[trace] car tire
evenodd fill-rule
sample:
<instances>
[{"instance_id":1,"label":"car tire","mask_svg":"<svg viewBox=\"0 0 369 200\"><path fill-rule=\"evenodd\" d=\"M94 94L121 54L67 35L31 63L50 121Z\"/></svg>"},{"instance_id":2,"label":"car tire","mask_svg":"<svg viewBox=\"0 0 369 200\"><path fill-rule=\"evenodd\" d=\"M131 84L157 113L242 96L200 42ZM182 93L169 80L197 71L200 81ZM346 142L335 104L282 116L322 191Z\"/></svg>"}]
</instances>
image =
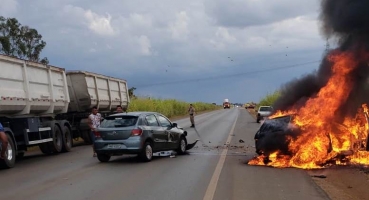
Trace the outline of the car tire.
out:
<instances>
[{"instance_id":1,"label":"car tire","mask_svg":"<svg viewBox=\"0 0 369 200\"><path fill-rule=\"evenodd\" d=\"M186 149L187 143L186 139L183 137L181 137L179 143L178 142L178 147L176 151L178 154L182 155L186 153Z\"/></svg>"},{"instance_id":2,"label":"car tire","mask_svg":"<svg viewBox=\"0 0 369 200\"><path fill-rule=\"evenodd\" d=\"M152 160L153 156L153 151L152 144L149 142L145 142L145 143L143 147L142 151L139 155L140 159L145 162L150 162Z\"/></svg>"},{"instance_id":3,"label":"car tire","mask_svg":"<svg viewBox=\"0 0 369 200\"><path fill-rule=\"evenodd\" d=\"M111 156L104 154L97 154L97 157L100 162L109 162L110 158L111 158Z\"/></svg>"},{"instance_id":4,"label":"car tire","mask_svg":"<svg viewBox=\"0 0 369 200\"><path fill-rule=\"evenodd\" d=\"M0 159L0 168L2 169L6 169L13 168L15 166L16 154L16 150L15 145L11 137L7 134L6 135L8 139L8 149L6 154L6 158L3 160L4 159Z\"/></svg>"}]
</instances>

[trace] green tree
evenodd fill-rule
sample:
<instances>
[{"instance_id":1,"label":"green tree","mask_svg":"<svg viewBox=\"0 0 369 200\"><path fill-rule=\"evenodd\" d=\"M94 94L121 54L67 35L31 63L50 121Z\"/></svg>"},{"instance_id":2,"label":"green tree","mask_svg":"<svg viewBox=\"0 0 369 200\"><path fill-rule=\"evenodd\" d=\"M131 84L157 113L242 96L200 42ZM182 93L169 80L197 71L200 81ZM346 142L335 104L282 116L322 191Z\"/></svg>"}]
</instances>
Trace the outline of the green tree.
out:
<instances>
[{"instance_id":1,"label":"green tree","mask_svg":"<svg viewBox=\"0 0 369 200\"><path fill-rule=\"evenodd\" d=\"M134 90L136 90L136 88L135 87L131 87L130 89L129 87L128 94L129 92L129 97L132 98L136 97L135 96L134 94Z\"/></svg>"},{"instance_id":2,"label":"green tree","mask_svg":"<svg viewBox=\"0 0 369 200\"><path fill-rule=\"evenodd\" d=\"M21 59L25 59L31 61L37 62L41 62L44 64L50 63L46 57L40 60L40 55L42 51L46 46L46 42L42 40L42 35L38 33L36 29L31 28L27 26L23 26L19 23L17 19L13 18L5 18L0 15L0 53L10 56L17 57Z\"/></svg>"},{"instance_id":3,"label":"green tree","mask_svg":"<svg viewBox=\"0 0 369 200\"><path fill-rule=\"evenodd\" d=\"M258 105L259 106L272 106L277 99L279 98L281 94L279 90L276 91L272 93L267 94L263 99L261 99Z\"/></svg>"}]
</instances>

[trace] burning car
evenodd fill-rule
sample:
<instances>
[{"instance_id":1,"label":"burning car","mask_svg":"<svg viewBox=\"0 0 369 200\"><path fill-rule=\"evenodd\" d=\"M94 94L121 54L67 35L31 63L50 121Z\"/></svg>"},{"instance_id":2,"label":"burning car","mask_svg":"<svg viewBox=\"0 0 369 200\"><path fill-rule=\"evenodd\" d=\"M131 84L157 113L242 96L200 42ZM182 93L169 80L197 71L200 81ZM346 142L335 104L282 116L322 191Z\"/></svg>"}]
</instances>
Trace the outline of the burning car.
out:
<instances>
[{"instance_id":1,"label":"burning car","mask_svg":"<svg viewBox=\"0 0 369 200\"><path fill-rule=\"evenodd\" d=\"M288 148L288 142L287 140L288 136L292 136L297 134L297 131L293 131L297 129L297 127L291 123L292 119L293 119L293 115L285 115L287 116L278 117L270 119L265 120L260 127L256 133L254 137L255 143L256 153L260 155L265 154L263 155L268 155L279 150L285 155L289 155Z\"/></svg>"},{"instance_id":2,"label":"burning car","mask_svg":"<svg viewBox=\"0 0 369 200\"><path fill-rule=\"evenodd\" d=\"M294 114L287 115L266 119L254 136L256 152L259 156L258 158L251 161L251 164L262 164L267 165L271 161L273 166L293 166L293 164L286 162L296 161L296 158L304 159L300 157L296 157L296 155L303 156L304 153L313 156L318 153L309 149L304 149L295 144L306 132L296 122L296 115ZM325 150L325 155L322 160L319 160L312 165L308 165L302 168L317 168L332 164L344 164L351 161L349 160L360 162L362 156L368 154L369 148L369 136L364 124L362 131L358 129L353 129L337 122L330 122L331 126L325 134L324 132L325 140L320 139L315 145L312 145ZM368 120L368 114L366 111L365 116L366 120ZM340 137L335 136L340 134ZM308 144L309 141L304 141ZM310 156L306 155L305 158ZM314 139L311 140L313 143Z\"/></svg>"}]
</instances>

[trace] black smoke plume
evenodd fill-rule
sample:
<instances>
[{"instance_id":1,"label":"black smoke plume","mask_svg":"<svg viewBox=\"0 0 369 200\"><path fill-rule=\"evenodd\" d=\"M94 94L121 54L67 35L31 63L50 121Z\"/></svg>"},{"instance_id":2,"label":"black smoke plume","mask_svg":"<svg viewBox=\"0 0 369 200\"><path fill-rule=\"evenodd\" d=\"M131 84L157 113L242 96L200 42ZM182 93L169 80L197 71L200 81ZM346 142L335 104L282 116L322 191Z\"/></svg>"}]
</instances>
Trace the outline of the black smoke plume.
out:
<instances>
[{"instance_id":1,"label":"black smoke plume","mask_svg":"<svg viewBox=\"0 0 369 200\"><path fill-rule=\"evenodd\" d=\"M337 50L342 51L349 51L356 54L358 60L362 61L350 75L350 79L354 81L354 86L346 102L342 102L342 106L338 110L336 114L341 117L349 115L354 115L362 104L369 102L369 60L363 59L362 52L369 52L369 0L322 0L321 5L321 12L319 17L321 22L321 30L325 38L331 38L337 41L338 46ZM332 63L329 62L327 58L334 50L323 55L323 60L318 70L302 77L291 81L281 87L281 97L277 100L273 106L277 110L285 110L293 108L298 108L304 105L307 99L314 97L327 82L331 74Z\"/></svg>"}]
</instances>

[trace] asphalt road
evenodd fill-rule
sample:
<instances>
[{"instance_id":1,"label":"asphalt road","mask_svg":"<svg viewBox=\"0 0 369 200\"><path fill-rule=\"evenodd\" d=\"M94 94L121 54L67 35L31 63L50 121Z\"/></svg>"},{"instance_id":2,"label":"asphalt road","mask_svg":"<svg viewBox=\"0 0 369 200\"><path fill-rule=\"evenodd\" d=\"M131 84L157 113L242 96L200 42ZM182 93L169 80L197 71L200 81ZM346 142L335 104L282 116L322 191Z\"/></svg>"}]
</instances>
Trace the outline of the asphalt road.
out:
<instances>
[{"instance_id":1,"label":"asphalt road","mask_svg":"<svg viewBox=\"0 0 369 200\"><path fill-rule=\"evenodd\" d=\"M12 169L0 171L0 199L54 200L63 199L79 200L86 199L126 199L191 200L214 199L218 200L239 199L296 199L300 200L309 199L328 199L327 195L316 185L305 171L296 169L277 169L273 168L247 165L247 161L254 156L253 136L259 126L246 110L234 108L227 110L220 110L200 115L195 117L197 134L193 128L189 128L189 119L178 120L179 125L186 128L189 134L188 139L190 143L202 136L196 147L190 150L188 155L178 156L174 158L166 157L155 157L152 162L142 163L134 156L115 157L108 163L100 163L97 159L92 157L92 151L90 146L84 146L74 147L72 152L51 156L46 156L39 152L33 152L17 162L16 167Z\"/></svg>"}]
</instances>

